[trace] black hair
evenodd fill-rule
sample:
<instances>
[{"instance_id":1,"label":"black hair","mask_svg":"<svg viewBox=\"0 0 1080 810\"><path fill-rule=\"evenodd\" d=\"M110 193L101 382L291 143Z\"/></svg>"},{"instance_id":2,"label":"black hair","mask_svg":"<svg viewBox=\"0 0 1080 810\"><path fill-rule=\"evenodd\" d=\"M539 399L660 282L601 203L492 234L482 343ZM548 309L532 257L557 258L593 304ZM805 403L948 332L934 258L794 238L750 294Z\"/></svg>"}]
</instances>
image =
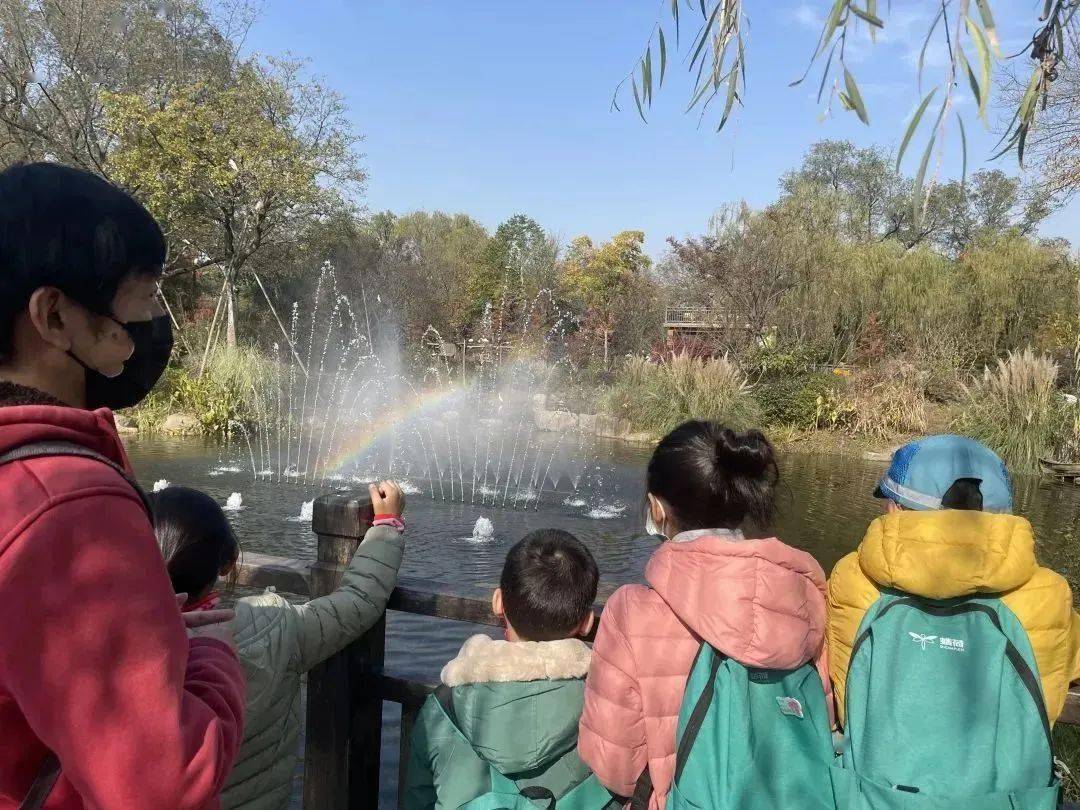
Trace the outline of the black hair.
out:
<instances>
[{"instance_id":1,"label":"black hair","mask_svg":"<svg viewBox=\"0 0 1080 810\"><path fill-rule=\"evenodd\" d=\"M981 480L972 478L959 478L952 484L944 494L941 501L942 509L948 509L978 511L983 511L983 497L981 491Z\"/></svg>"},{"instance_id":2,"label":"black hair","mask_svg":"<svg viewBox=\"0 0 1080 810\"><path fill-rule=\"evenodd\" d=\"M26 308L33 291L44 286L54 287L95 313L108 315L120 284L132 274L161 275L166 255L166 244L161 229L149 212L128 194L99 177L82 170L51 163L16 164L0 172L0 362L10 360L15 317Z\"/></svg>"},{"instance_id":3,"label":"black hair","mask_svg":"<svg viewBox=\"0 0 1080 810\"><path fill-rule=\"evenodd\" d=\"M647 491L664 501L674 513L672 517L680 530L708 528L736 528L749 518L763 528L771 522L775 506L775 492L779 474L774 449L764 434L754 429L740 435L717 422L694 420L680 425L661 440L647 466Z\"/></svg>"},{"instance_id":4,"label":"black hair","mask_svg":"<svg viewBox=\"0 0 1080 810\"><path fill-rule=\"evenodd\" d=\"M241 548L222 509L209 495L194 489L170 486L149 496L152 504L155 532L175 593L186 593L193 599L213 585L217 580L222 569L237 559Z\"/></svg>"},{"instance_id":5,"label":"black hair","mask_svg":"<svg viewBox=\"0 0 1080 810\"><path fill-rule=\"evenodd\" d=\"M596 596L599 578L598 567L591 553L574 535L560 529L540 529L530 533L512 547L505 561L500 581L504 608L507 620L522 639L533 641L546 641L568 638L591 611Z\"/></svg>"}]
</instances>

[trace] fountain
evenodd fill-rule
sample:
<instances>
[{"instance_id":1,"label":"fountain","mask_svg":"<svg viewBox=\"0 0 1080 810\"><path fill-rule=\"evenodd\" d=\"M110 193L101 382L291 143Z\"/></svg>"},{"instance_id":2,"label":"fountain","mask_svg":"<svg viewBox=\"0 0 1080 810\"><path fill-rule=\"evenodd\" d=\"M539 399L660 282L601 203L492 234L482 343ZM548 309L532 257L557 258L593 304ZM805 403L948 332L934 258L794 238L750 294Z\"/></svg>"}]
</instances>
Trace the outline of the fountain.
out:
<instances>
[{"instance_id":1,"label":"fountain","mask_svg":"<svg viewBox=\"0 0 1080 810\"><path fill-rule=\"evenodd\" d=\"M473 542L490 542L494 537L494 525L490 519L482 516L476 519L471 538Z\"/></svg>"},{"instance_id":2,"label":"fountain","mask_svg":"<svg viewBox=\"0 0 1080 810\"><path fill-rule=\"evenodd\" d=\"M562 312L546 330L539 323L543 306L555 307L552 295L543 292L527 306L519 334L509 335L487 306L476 338L453 344L429 326L408 365L397 353L372 344L369 314L358 320L350 302L339 291L335 270L327 263L320 272L308 315L294 304L287 346L277 346L279 379L262 390L251 389L255 423L236 427L246 465L256 480L313 487L356 486L382 475L408 479L411 488L432 498L473 504L536 509L544 492L560 493L559 500L578 490L588 457L587 435L576 425L542 431L535 416L537 404L555 383L573 372L565 347L565 334L571 318Z\"/></svg>"},{"instance_id":3,"label":"fountain","mask_svg":"<svg viewBox=\"0 0 1080 810\"><path fill-rule=\"evenodd\" d=\"M232 511L240 511L243 507L243 500L242 495L238 492L232 492L229 496L224 507L225 510Z\"/></svg>"},{"instance_id":4,"label":"fountain","mask_svg":"<svg viewBox=\"0 0 1080 810\"><path fill-rule=\"evenodd\" d=\"M169 487L171 483L165 479L158 479L154 484L152 490L153 493L157 493Z\"/></svg>"}]
</instances>

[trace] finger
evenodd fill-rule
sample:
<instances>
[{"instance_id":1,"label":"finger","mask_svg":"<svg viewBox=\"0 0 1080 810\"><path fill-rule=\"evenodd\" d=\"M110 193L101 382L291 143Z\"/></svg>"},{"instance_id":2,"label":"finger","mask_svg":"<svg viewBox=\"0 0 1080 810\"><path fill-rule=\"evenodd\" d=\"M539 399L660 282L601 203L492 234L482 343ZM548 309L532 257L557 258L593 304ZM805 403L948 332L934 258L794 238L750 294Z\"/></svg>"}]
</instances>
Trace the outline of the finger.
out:
<instances>
[{"instance_id":1,"label":"finger","mask_svg":"<svg viewBox=\"0 0 1080 810\"><path fill-rule=\"evenodd\" d=\"M373 505L381 504L383 498L377 484L373 483L369 485L369 492Z\"/></svg>"},{"instance_id":2,"label":"finger","mask_svg":"<svg viewBox=\"0 0 1080 810\"><path fill-rule=\"evenodd\" d=\"M235 617L235 611L230 609L218 609L214 610L201 611L184 614L184 620L187 627L199 627L214 624L224 623L232 621Z\"/></svg>"},{"instance_id":3,"label":"finger","mask_svg":"<svg viewBox=\"0 0 1080 810\"><path fill-rule=\"evenodd\" d=\"M177 593L174 594L178 608L182 608L187 603L188 599L188 593Z\"/></svg>"}]
</instances>

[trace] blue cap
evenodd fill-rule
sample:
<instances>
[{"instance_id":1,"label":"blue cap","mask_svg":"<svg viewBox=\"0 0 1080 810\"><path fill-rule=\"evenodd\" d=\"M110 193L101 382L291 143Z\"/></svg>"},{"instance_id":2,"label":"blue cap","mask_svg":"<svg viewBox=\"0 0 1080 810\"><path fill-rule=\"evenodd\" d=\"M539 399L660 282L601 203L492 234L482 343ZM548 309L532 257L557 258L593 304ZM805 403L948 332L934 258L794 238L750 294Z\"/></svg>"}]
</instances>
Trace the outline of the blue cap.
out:
<instances>
[{"instance_id":1,"label":"blue cap","mask_svg":"<svg viewBox=\"0 0 1080 810\"><path fill-rule=\"evenodd\" d=\"M972 439L954 435L935 435L911 442L895 451L887 474L881 479L875 492L876 497L891 499L903 507L914 510L933 510L942 508L942 497L958 478L972 478L980 482L984 511L1010 513L1013 509L1012 486L1004 462L988 447Z\"/></svg>"}]
</instances>

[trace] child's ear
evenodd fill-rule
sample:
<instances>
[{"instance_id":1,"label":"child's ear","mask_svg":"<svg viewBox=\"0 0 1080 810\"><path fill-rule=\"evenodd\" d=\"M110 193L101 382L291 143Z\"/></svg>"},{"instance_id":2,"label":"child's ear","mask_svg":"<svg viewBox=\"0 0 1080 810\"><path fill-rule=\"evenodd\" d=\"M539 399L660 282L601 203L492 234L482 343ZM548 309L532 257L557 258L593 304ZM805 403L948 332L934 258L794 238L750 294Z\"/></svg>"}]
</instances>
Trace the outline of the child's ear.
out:
<instances>
[{"instance_id":1,"label":"child's ear","mask_svg":"<svg viewBox=\"0 0 1080 810\"><path fill-rule=\"evenodd\" d=\"M581 638L587 638L591 632L595 623L595 612L590 611L581 622L578 627L575 635Z\"/></svg>"},{"instance_id":2,"label":"child's ear","mask_svg":"<svg viewBox=\"0 0 1080 810\"><path fill-rule=\"evenodd\" d=\"M491 600L492 611L496 616L505 621L505 613L501 588L496 588L492 595L492 602Z\"/></svg>"}]
</instances>

